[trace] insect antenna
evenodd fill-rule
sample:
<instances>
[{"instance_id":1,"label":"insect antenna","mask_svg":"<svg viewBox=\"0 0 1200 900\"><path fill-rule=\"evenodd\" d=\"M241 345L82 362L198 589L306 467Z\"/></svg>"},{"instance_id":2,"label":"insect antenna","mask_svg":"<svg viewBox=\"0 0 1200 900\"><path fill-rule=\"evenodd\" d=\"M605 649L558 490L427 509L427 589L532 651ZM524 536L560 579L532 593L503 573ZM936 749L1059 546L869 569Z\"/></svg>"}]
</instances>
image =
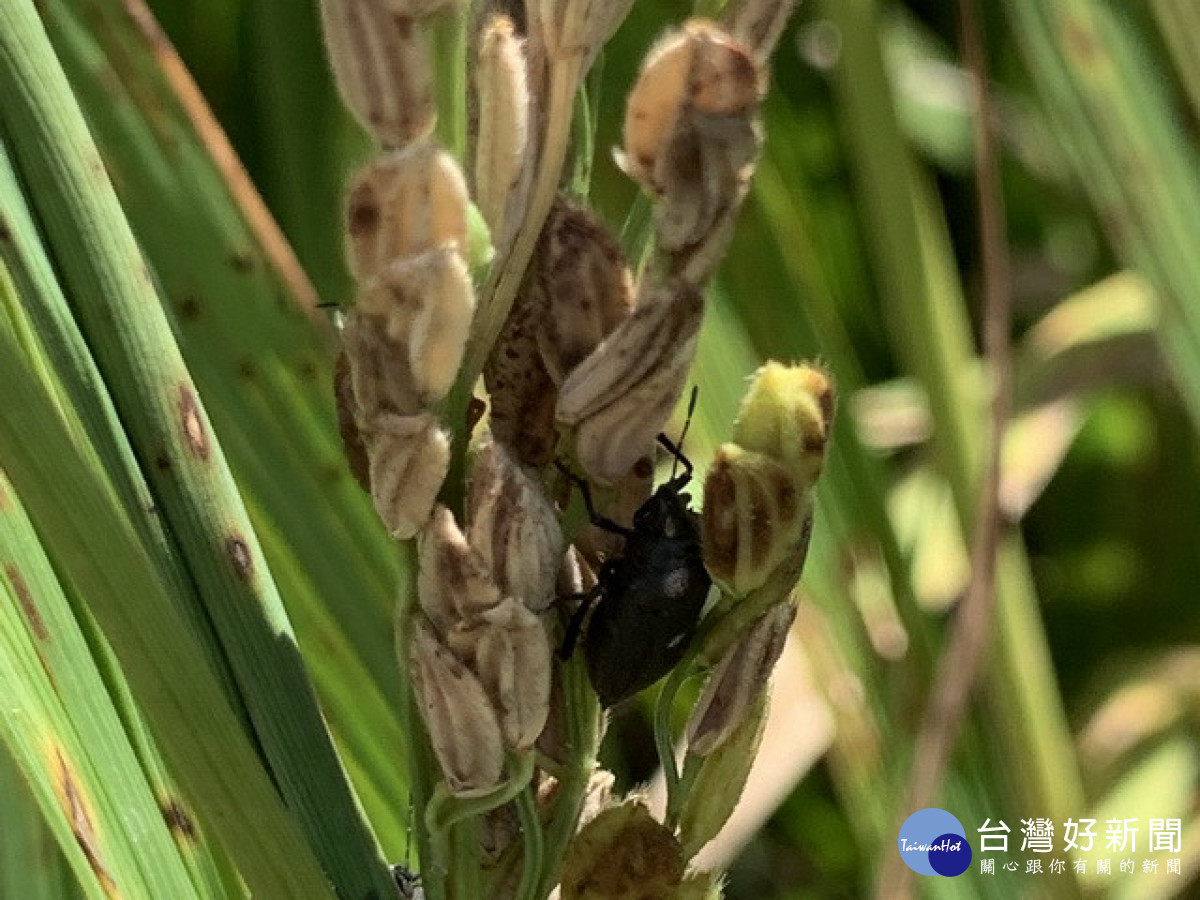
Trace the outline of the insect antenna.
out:
<instances>
[{"instance_id":1,"label":"insect antenna","mask_svg":"<svg viewBox=\"0 0 1200 900\"><path fill-rule=\"evenodd\" d=\"M681 431L678 444L674 443L661 432L658 436L658 441L671 453L673 458L670 481L674 482L676 478L676 466L680 464L684 467L683 483L691 479L693 471L693 466L690 460L684 455L682 450L685 438L692 420L698 396L698 386L694 385L691 392L684 425Z\"/></svg>"}]
</instances>

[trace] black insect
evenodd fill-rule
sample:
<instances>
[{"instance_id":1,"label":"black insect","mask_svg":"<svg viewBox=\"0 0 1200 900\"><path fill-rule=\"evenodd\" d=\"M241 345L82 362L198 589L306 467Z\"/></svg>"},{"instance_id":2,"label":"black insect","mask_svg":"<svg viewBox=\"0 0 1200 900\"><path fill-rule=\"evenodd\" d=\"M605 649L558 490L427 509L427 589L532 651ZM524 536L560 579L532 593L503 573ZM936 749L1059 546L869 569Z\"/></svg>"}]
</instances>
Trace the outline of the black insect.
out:
<instances>
[{"instance_id":1,"label":"black insect","mask_svg":"<svg viewBox=\"0 0 1200 900\"><path fill-rule=\"evenodd\" d=\"M653 684L681 661L693 636L711 583L702 559L698 516L689 508L690 496L682 491L693 475L693 466L674 443L660 433L658 440L684 469L678 476L673 463L671 477L635 512L631 529L596 513L587 483L572 473L566 472L580 488L592 524L625 538L623 554L605 561L598 574L596 587L581 596L581 605L570 621L559 656L567 659L580 642L592 684L603 706L612 706ZM694 390L687 420L696 401Z\"/></svg>"},{"instance_id":2,"label":"black insect","mask_svg":"<svg viewBox=\"0 0 1200 900\"><path fill-rule=\"evenodd\" d=\"M420 874L412 871L406 864L395 864L391 866L393 876L399 889L402 900L424 900L425 895L424 888L420 886Z\"/></svg>"}]
</instances>

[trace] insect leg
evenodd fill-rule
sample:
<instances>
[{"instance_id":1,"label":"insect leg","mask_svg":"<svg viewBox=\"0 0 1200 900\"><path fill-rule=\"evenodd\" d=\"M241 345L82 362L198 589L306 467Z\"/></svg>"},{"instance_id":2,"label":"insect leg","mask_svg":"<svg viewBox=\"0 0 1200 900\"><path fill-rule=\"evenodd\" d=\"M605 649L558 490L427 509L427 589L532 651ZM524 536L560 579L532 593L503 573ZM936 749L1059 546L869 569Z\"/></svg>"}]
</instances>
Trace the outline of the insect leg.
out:
<instances>
[{"instance_id":1,"label":"insect leg","mask_svg":"<svg viewBox=\"0 0 1200 900\"><path fill-rule=\"evenodd\" d=\"M588 482L573 472L561 462L556 462L558 469L578 487L581 493L590 522L598 528L629 538L634 534L632 530L620 525L609 518L601 515L596 511Z\"/></svg>"},{"instance_id":2,"label":"insect leg","mask_svg":"<svg viewBox=\"0 0 1200 900\"><path fill-rule=\"evenodd\" d=\"M598 583L590 589L574 596L579 600L579 605L572 614L567 625L562 643L556 652L559 659L565 661L570 659L578 642L584 622L602 594L602 584Z\"/></svg>"}]
</instances>

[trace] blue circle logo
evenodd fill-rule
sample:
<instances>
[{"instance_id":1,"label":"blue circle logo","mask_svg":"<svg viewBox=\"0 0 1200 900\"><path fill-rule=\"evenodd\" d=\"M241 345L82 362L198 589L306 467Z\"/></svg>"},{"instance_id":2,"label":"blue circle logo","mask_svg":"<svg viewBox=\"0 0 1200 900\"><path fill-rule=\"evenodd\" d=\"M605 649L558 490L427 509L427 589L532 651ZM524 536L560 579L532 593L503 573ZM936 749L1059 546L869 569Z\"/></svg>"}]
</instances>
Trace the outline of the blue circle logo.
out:
<instances>
[{"instance_id":1,"label":"blue circle logo","mask_svg":"<svg viewBox=\"0 0 1200 900\"><path fill-rule=\"evenodd\" d=\"M911 870L924 875L953 877L961 874L970 866L973 856L972 849L965 836L965 830L959 820L949 812L936 808L927 808L914 813L906 819L899 832L898 847L901 857Z\"/></svg>"}]
</instances>

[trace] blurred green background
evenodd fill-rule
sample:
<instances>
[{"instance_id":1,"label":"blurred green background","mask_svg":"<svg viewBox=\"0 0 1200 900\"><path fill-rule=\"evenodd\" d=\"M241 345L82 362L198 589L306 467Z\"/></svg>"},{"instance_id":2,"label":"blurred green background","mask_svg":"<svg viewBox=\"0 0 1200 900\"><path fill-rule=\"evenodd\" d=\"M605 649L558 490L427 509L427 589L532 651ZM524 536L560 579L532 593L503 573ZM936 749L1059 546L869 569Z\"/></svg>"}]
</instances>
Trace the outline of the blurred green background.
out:
<instances>
[{"instance_id":1,"label":"blurred green background","mask_svg":"<svg viewBox=\"0 0 1200 900\"><path fill-rule=\"evenodd\" d=\"M938 803L961 818L973 843L985 817L1007 820L1018 843L1020 818L1183 817L1182 872L1096 875L967 874L917 885L933 897L1195 897L1200 848L1197 814L1200 585L1200 153L1200 5L1179 0L981 0L1012 266L1015 416L1005 446L1002 494L1006 521L990 662ZM822 486L798 632L806 684L776 688L776 701L811 704L828 731L763 750L793 789L740 851L730 873L727 897L832 898L870 896L879 865L893 850L914 737L952 606L966 588L966 550L987 429L985 371L979 359L981 265L973 178L969 83L960 61L956 5L925 1L811 0L801 5L774 58L763 161L710 305L694 377L701 395L689 453L701 467L728 430L747 375L764 359L818 358L831 368L841 390L835 444ZM203 272L226 248L216 181L175 144L180 113L164 101L147 44L128 34L120 4L51 0L44 15L131 220L152 261L182 346L243 492L348 766L386 850L399 859L407 810L395 731L388 611L396 561L339 459L329 386L333 345L323 312L299 316L295 286L273 275L252 292L231 281L196 305ZM150 5L198 84L324 303L352 300L341 239L343 184L372 148L342 108L325 64L313 0L152 0ZM641 0L603 56L593 202L618 232L628 220L637 190L612 162L627 92L644 52L668 24L688 17L692 3ZM605 755L625 785L651 778L653 761L645 710L629 709L614 723ZM190 239L188 216L210 214L218 240ZM270 356L256 357L255 335L281 321ZM241 315L258 323L243 345L230 337ZM304 407L291 420L276 405Z\"/></svg>"}]
</instances>

